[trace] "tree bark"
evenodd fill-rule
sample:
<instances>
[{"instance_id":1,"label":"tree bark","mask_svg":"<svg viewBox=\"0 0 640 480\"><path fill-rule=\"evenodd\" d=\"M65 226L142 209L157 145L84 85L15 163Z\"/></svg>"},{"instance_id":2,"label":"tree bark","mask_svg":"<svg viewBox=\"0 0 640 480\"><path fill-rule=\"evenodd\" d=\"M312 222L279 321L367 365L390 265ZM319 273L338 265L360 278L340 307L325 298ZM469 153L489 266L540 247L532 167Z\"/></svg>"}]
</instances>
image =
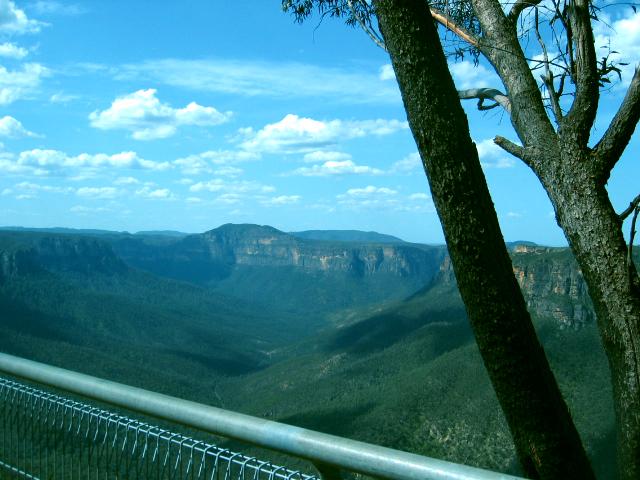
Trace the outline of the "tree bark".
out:
<instances>
[{"instance_id":1,"label":"tree bark","mask_svg":"<svg viewBox=\"0 0 640 480\"><path fill-rule=\"evenodd\" d=\"M603 183L595 172L596 166L589 167L589 152L579 150L567 143L561 145L562 156L553 162L548 162L549 168L539 172L539 176L555 208L558 223L563 229L586 281L593 303L604 348L608 358L612 379L617 431L617 449L619 478L631 480L640 478L640 283L634 263L628 263L627 251L618 214L614 211Z\"/></svg>"},{"instance_id":2,"label":"tree bark","mask_svg":"<svg viewBox=\"0 0 640 480\"><path fill-rule=\"evenodd\" d=\"M470 137L467 120L459 101L433 21L424 0L374 0L376 12L398 81L410 125L427 174L434 202L441 220L457 280L484 362L512 433L520 462L526 475L536 478L595 478L578 435L536 335L512 269L475 147Z\"/></svg>"}]
</instances>

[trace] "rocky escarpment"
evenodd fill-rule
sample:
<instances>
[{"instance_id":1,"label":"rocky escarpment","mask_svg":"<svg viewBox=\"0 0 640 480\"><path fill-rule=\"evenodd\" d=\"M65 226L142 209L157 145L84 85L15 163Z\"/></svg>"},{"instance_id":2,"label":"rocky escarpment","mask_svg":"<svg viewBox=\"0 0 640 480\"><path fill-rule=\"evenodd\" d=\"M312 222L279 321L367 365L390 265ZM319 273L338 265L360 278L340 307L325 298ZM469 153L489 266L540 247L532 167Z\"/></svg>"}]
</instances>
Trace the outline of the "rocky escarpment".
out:
<instances>
[{"instance_id":1,"label":"rocky escarpment","mask_svg":"<svg viewBox=\"0 0 640 480\"><path fill-rule=\"evenodd\" d=\"M203 282L215 281L227 277L234 269L246 267L257 268L271 268L288 267L303 272L329 272L345 273L358 277L368 277L378 275L389 275L401 278L412 278L423 285L433 277L444 255L444 248L407 244L382 244L310 240L298 238L268 226L228 224L202 234L192 235L167 245L157 246L142 244L140 240L130 239L114 244L114 248L130 265L184 280Z\"/></svg>"},{"instance_id":2,"label":"rocky escarpment","mask_svg":"<svg viewBox=\"0 0 640 480\"><path fill-rule=\"evenodd\" d=\"M2 282L19 275L23 275L36 272L39 268L31 252L24 250L11 251L7 250L0 251L0 282Z\"/></svg>"},{"instance_id":3,"label":"rocky escarpment","mask_svg":"<svg viewBox=\"0 0 640 480\"><path fill-rule=\"evenodd\" d=\"M0 280L6 280L17 276L34 274L41 272L62 272L89 275L98 273L111 275L125 272L127 268L126 264L116 256L109 244L94 238L85 238L76 236L60 235L36 235L28 233L1 233L0 252Z\"/></svg>"},{"instance_id":4,"label":"rocky escarpment","mask_svg":"<svg viewBox=\"0 0 640 480\"><path fill-rule=\"evenodd\" d=\"M514 274L519 284L530 312L536 316L555 319L562 328L578 327L592 321L595 316L585 281L579 268L568 248L552 248L529 245L516 245L511 252ZM450 259L447 255L440 266L439 280L448 283L455 283L455 277Z\"/></svg>"},{"instance_id":5,"label":"rocky escarpment","mask_svg":"<svg viewBox=\"0 0 640 480\"><path fill-rule=\"evenodd\" d=\"M355 245L351 243L330 241L320 241L300 239L268 226L246 225L225 225L217 229L204 233L201 237L212 256L227 259L239 265L260 266L290 266L323 271L329 270L347 272L363 276L379 273L388 273L401 276L431 277L443 253L441 248L424 248L408 245L388 245L365 243Z\"/></svg>"},{"instance_id":6,"label":"rocky escarpment","mask_svg":"<svg viewBox=\"0 0 640 480\"><path fill-rule=\"evenodd\" d=\"M512 256L514 273L524 295L530 311L535 312L538 316L555 318L562 327L578 327L593 320L595 316L592 303L582 274L569 249L565 248L559 249L535 247L522 247L516 249Z\"/></svg>"}]
</instances>

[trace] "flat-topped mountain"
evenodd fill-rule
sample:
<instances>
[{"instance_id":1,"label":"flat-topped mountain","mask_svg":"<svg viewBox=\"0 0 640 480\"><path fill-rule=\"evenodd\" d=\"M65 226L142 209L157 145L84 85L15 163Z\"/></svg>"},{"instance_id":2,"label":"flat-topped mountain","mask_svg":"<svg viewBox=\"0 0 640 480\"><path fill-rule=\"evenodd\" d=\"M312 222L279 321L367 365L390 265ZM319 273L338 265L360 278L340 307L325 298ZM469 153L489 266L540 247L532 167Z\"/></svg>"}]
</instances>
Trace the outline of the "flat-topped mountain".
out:
<instances>
[{"instance_id":1,"label":"flat-topped mountain","mask_svg":"<svg viewBox=\"0 0 640 480\"><path fill-rule=\"evenodd\" d=\"M161 276L206 286L247 300L272 303L276 300L283 307L298 311L317 312L402 298L411 294L433 279L445 254L445 248L403 243L397 244L316 240L299 238L269 226L227 224L204 233L158 242L143 237L131 236L113 239L111 243L116 253L129 265Z\"/></svg>"}]
</instances>

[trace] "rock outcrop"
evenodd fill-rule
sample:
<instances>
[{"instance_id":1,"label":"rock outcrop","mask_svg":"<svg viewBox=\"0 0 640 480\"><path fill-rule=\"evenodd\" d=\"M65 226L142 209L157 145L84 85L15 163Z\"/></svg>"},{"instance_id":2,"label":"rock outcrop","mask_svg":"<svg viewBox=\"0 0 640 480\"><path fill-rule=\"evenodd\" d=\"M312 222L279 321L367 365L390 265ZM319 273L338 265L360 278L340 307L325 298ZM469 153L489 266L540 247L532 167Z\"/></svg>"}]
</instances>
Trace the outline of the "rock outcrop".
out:
<instances>
[{"instance_id":1,"label":"rock outcrop","mask_svg":"<svg viewBox=\"0 0 640 480\"><path fill-rule=\"evenodd\" d=\"M511 253L514 274L519 284L531 313L540 317L552 318L557 321L561 328L577 328L593 320L595 316L585 281L579 268L568 248L552 248L527 245L516 245ZM450 284L455 282L455 277L450 259L447 255L440 266L438 280Z\"/></svg>"},{"instance_id":2,"label":"rock outcrop","mask_svg":"<svg viewBox=\"0 0 640 480\"><path fill-rule=\"evenodd\" d=\"M128 267L114 252L109 244L95 238L87 238L69 235L44 235L25 233L14 234L11 247L0 247L0 281L23 275L28 275L46 271L51 272L63 272L87 275L100 274L112 275L125 272Z\"/></svg>"}]
</instances>

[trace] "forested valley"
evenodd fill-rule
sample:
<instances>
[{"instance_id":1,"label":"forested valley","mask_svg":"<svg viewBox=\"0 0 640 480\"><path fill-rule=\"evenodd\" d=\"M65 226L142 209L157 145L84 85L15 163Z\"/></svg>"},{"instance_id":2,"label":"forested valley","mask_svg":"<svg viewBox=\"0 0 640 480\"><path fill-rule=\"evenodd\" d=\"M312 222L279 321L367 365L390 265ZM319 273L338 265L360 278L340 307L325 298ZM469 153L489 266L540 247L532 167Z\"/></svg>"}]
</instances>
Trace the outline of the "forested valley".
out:
<instances>
[{"instance_id":1,"label":"forested valley","mask_svg":"<svg viewBox=\"0 0 640 480\"><path fill-rule=\"evenodd\" d=\"M0 351L216 406L448 460L517 474L519 470L509 431L474 342L445 246L409 243L372 232L283 232L267 226L229 224L198 235L161 232L130 234L121 232L5 229L0 232ZM615 432L609 373L584 280L569 250L519 242L509 245L514 272L533 315L536 328L599 478L613 478Z\"/></svg>"}]
</instances>

